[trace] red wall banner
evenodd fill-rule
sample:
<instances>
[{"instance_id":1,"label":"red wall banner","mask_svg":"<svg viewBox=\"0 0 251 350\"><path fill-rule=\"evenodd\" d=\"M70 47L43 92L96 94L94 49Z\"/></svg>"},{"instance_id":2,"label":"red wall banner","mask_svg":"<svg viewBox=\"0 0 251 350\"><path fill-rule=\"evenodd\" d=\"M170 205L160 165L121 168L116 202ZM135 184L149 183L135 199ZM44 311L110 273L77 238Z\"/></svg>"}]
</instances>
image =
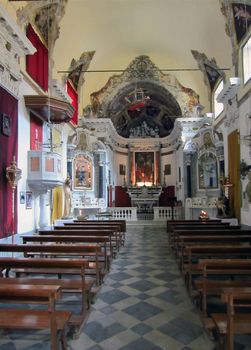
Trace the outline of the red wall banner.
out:
<instances>
[{"instance_id":1,"label":"red wall banner","mask_svg":"<svg viewBox=\"0 0 251 350\"><path fill-rule=\"evenodd\" d=\"M7 180L6 175L6 167L10 166L10 165L14 155L17 162L18 129L18 101L4 89L0 86L0 120L1 124L0 133L0 199L0 238L5 237L11 235L12 231L12 192ZM15 207L14 227L15 233L17 229L17 197L15 193L15 202L14 209ZM9 129L6 128L5 122L8 118L9 122Z\"/></svg>"}]
</instances>

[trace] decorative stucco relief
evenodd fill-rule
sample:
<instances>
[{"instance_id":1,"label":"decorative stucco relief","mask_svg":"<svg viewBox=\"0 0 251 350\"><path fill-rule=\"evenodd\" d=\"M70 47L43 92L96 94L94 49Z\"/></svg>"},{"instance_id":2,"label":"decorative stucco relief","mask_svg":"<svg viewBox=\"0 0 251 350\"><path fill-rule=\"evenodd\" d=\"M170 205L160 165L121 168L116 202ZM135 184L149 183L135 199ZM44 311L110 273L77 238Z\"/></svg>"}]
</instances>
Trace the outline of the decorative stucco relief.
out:
<instances>
[{"instance_id":1,"label":"decorative stucco relief","mask_svg":"<svg viewBox=\"0 0 251 350\"><path fill-rule=\"evenodd\" d=\"M195 50L191 50L191 52L193 56L197 62L199 67L203 74L204 78L204 82L207 87L208 91L208 98L210 102L211 100L211 96L212 92L214 89L219 78L223 79L225 82L225 74L223 70L218 67L215 59L213 58L209 60L206 55Z\"/></svg>"},{"instance_id":2,"label":"decorative stucco relief","mask_svg":"<svg viewBox=\"0 0 251 350\"><path fill-rule=\"evenodd\" d=\"M69 73L63 77L63 81L70 80L72 83L76 91L79 93L81 88L83 85L85 80L84 77L85 73L88 69L92 59L95 53L95 51L90 51L88 52L83 52L79 59L79 60L72 59L71 66L70 64L69 70L68 68Z\"/></svg>"},{"instance_id":3,"label":"decorative stucco relief","mask_svg":"<svg viewBox=\"0 0 251 350\"><path fill-rule=\"evenodd\" d=\"M157 86L164 89L168 92L176 99L183 114L188 112L191 116L195 106L199 105L199 96L191 89L183 86L179 82L173 75L162 73L155 64L151 61L149 57L145 55L142 55L135 58L121 75L112 75L104 87L98 91L91 94L91 103L93 111L97 114L100 109L106 115L106 110L110 103L118 93L122 89L126 86L131 84L135 84L138 82L152 82Z\"/></svg>"},{"instance_id":4,"label":"decorative stucco relief","mask_svg":"<svg viewBox=\"0 0 251 350\"><path fill-rule=\"evenodd\" d=\"M248 31L251 25L251 5L249 1L241 0L220 0L221 10L222 14L226 17L226 34L230 37L232 48L232 62L235 69L235 75L238 76L238 55L239 45L242 39Z\"/></svg>"},{"instance_id":5,"label":"decorative stucco relief","mask_svg":"<svg viewBox=\"0 0 251 350\"><path fill-rule=\"evenodd\" d=\"M19 88L22 78L20 71L20 67L19 62L20 58L28 54L33 54L35 51L35 49L26 37L25 35L7 13L0 5L0 84L13 95L18 98L19 94Z\"/></svg>"}]
</instances>

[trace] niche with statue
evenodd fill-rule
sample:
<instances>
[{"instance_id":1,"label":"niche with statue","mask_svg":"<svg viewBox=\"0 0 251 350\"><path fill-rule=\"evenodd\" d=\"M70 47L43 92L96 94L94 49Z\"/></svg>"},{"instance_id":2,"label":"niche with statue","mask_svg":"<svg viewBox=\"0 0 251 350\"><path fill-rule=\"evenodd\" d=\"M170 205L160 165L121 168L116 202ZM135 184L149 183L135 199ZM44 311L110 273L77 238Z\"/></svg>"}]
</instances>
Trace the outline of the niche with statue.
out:
<instances>
[{"instance_id":1,"label":"niche with statue","mask_svg":"<svg viewBox=\"0 0 251 350\"><path fill-rule=\"evenodd\" d=\"M217 158L215 154L211 152L204 152L206 153L202 153L198 159L198 173L199 189L214 189L218 188L218 173Z\"/></svg>"}]
</instances>

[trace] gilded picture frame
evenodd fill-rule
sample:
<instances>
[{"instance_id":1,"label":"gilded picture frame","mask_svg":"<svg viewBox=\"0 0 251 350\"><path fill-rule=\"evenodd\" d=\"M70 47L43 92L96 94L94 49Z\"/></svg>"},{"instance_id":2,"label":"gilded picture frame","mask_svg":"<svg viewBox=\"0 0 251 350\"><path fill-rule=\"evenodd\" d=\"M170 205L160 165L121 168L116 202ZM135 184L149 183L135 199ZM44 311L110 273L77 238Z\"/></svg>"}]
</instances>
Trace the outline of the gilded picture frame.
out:
<instances>
[{"instance_id":1,"label":"gilded picture frame","mask_svg":"<svg viewBox=\"0 0 251 350\"><path fill-rule=\"evenodd\" d=\"M83 154L77 154L73 160L73 188L77 190L92 190L93 186L93 162L92 158L87 155Z\"/></svg>"}]
</instances>

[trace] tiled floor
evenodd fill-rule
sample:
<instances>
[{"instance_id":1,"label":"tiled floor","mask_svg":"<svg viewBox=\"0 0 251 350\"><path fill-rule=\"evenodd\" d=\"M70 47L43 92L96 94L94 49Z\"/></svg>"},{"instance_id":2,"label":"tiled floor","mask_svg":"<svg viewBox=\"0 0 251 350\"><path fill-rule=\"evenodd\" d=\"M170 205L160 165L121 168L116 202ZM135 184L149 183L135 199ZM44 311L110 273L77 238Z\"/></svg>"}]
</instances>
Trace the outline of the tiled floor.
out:
<instances>
[{"instance_id":1,"label":"tiled floor","mask_svg":"<svg viewBox=\"0 0 251 350\"><path fill-rule=\"evenodd\" d=\"M214 350L216 346L203 331L199 316L187 293L175 261L169 251L167 238L166 229L147 226L129 227L126 237L126 243L116 260L113 261L111 269L94 304L89 318L77 339L68 339L69 349L74 350ZM49 350L48 336L43 336L42 332L31 333L14 332L7 334L2 331L0 339L0 350ZM247 346L236 344L236 350L251 349L250 336L242 339Z\"/></svg>"}]
</instances>

